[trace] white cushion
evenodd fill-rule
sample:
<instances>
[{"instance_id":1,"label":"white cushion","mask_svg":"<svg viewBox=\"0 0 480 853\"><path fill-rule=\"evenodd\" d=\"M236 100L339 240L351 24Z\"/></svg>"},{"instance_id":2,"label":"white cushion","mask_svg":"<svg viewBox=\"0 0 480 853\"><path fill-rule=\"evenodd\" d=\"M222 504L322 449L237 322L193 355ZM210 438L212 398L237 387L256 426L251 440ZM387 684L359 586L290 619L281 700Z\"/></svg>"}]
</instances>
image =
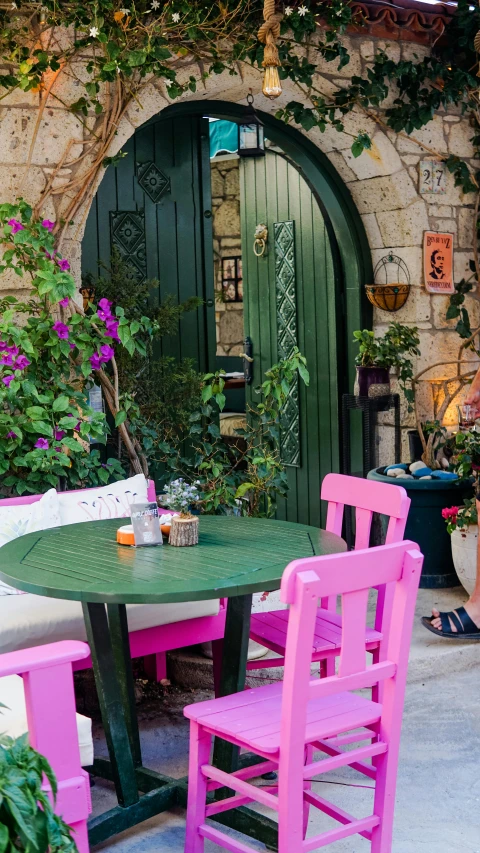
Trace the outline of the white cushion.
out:
<instances>
[{"instance_id":1,"label":"white cushion","mask_svg":"<svg viewBox=\"0 0 480 853\"><path fill-rule=\"evenodd\" d=\"M87 641L82 609L80 602L56 599L29 594L17 597L0 598L0 654L60 640L74 640ZM219 614L219 600L196 601L165 604L137 604L127 605L129 632L199 617Z\"/></svg>"},{"instance_id":2,"label":"white cushion","mask_svg":"<svg viewBox=\"0 0 480 853\"><path fill-rule=\"evenodd\" d=\"M60 512L57 493L55 489L51 489L42 496L39 501L26 505L0 506L0 547L18 537L28 533L59 526L61 522L60 517ZM0 596L22 595L22 592L0 581Z\"/></svg>"},{"instance_id":3,"label":"white cushion","mask_svg":"<svg viewBox=\"0 0 480 853\"><path fill-rule=\"evenodd\" d=\"M65 525L112 518L130 517L130 505L135 502L144 502L148 500L148 486L146 478L142 473L133 477L104 486L78 491L57 493L60 509L61 525Z\"/></svg>"},{"instance_id":4,"label":"white cushion","mask_svg":"<svg viewBox=\"0 0 480 853\"><path fill-rule=\"evenodd\" d=\"M0 677L0 702L7 707L0 708L0 732L14 738L20 737L28 731L26 707L23 682L23 677L16 675ZM77 713L76 717L80 751L80 761L82 766L89 766L93 763L94 755L92 732L92 719Z\"/></svg>"}]
</instances>

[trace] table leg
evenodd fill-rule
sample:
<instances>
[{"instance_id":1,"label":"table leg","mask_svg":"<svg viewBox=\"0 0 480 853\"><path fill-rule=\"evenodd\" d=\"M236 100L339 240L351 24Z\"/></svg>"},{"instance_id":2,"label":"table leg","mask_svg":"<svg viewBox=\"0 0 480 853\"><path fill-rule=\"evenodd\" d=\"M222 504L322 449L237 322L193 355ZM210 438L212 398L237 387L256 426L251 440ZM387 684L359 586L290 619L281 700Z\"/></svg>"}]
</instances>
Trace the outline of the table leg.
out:
<instances>
[{"instance_id":1,"label":"table leg","mask_svg":"<svg viewBox=\"0 0 480 853\"><path fill-rule=\"evenodd\" d=\"M121 604L108 604L107 609L110 632L115 660L115 666L119 683L126 720L133 760L136 767L140 767L142 763L141 749L135 699L134 681L132 671L132 663L131 659L126 606Z\"/></svg>"},{"instance_id":2,"label":"table leg","mask_svg":"<svg viewBox=\"0 0 480 853\"><path fill-rule=\"evenodd\" d=\"M252 600L252 594L248 595L232 597L228 599L225 631L223 645L223 654L219 695L223 696L242 691L245 687ZM232 772L238 768L239 748L216 737L215 741L213 763L227 772Z\"/></svg>"},{"instance_id":3,"label":"table leg","mask_svg":"<svg viewBox=\"0 0 480 853\"><path fill-rule=\"evenodd\" d=\"M100 603L84 603L83 608L87 637L90 647L97 690L115 787L118 801L121 806L130 806L139 801L138 789L126 715L124 709L122 691L116 668L116 658L113 647L105 606Z\"/></svg>"}]
</instances>

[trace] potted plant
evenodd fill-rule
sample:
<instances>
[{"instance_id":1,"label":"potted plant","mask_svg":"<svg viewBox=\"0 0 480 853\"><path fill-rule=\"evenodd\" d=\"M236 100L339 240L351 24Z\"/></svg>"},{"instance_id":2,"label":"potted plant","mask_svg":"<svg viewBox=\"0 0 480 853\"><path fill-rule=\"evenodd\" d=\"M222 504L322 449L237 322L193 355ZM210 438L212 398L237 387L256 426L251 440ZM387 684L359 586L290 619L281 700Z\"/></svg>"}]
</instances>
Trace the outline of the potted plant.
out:
<instances>
[{"instance_id":1,"label":"potted plant","mask_svg":"<svg viewBox=\"0 0 480 853\"><path fill-rule=\"evenodd\" d=\"M419 340L416 327L410 327L393 322L382 337L375 337L373 332L368 330L358 330L354 332L354 339L359 343L359 351L356 357L356 380L354 390L356 396L376 397L390 394L390 372L392 368L396 369L400 386L410 403L412 398L411 381L413 377L412 357L419 354Z\"/></svg>"},{"instance_id":2,"label":"potted plant","mask_svg":"<svg viewBox=\"0 0 480 853\"><path fill-rule=\"evenodd\" d=\"M199 483L190 484L182 478L177 478L168 485L161 497L161 502L171 509L180 513L172 517L169 542L173 546L190 546L198 543L198 534L199 518L191 512L191 507L200 500L200 494L197 487Z\"/></svg>"},{"instance_id":3,"label":"potted plant","mask_svg":"<svg viewBox=\"0 0 480 853\"><path fill-rule=\"evenodd\" d=\"M462 507L455 506L442 509L442 516L446 523L446 528L451 537L452 558L457 575L461 583L470 596L475 586L477 563L478 533L478 516L476 500L473 496L471 499L465 499Z\"/></svg>"},{"instance_id":4,"label":"potted plant","mask_svg":"<svg viewBox=\"0 0 480 853\"><path fill-rule=\"evenodd\" d=\"M5 851L44 853L74 853L77 849L69 826L54 812L57 784L55 776L46 758L28 745L28 735L18 738L0 737L0 850ZM48 781L52 794L53 805L43 785L44 778Z\"/></svg>"}]
</instances>

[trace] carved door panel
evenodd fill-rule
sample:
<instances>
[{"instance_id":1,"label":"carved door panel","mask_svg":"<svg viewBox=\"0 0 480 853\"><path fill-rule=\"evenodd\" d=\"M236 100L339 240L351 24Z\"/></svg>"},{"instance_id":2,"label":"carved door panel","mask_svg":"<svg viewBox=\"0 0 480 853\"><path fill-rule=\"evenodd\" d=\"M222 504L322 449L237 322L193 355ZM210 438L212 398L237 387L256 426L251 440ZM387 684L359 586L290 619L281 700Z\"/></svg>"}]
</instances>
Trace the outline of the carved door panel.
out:
<instances>
[{"instance_id":1,"label":"carved door panel","mask_svg":"<svg viewBox=\"0 0 480 853\"><path fill-rule=\"evenodd\" d=\"M159 301L171 295L177 303L196 295L204 301L200 308L184 315L180 325L181 334L164 337L157 352L177 358L192 358L200 370L207 370L215 362L215 314L213 284L212 228L208 120L194 116L182 118L152 120L137 130L122 149L126 156L119 160L117 166L109 166L100 185L89 214L82 246L82 272L102 273L99 261L108 267L113 246L125 259L131 268L133 282L148 279L158 279L158 286L150 292L152 300Z\"/></svg>"},{"instance_id":2,"label":"carved door panel","mask_svg":"<svg viewBox=\"0 0 480 853\"><path fill-rule=\"evenodd\" d=\"M241 202L245 329L253 344L253 382L247 389L247 401L254 405L258 398L253 390L262 382L264 373L273 363L289 355L296 345L307 358L311 384L307 390L301 381L293 385L283 413L281 429L281 457L287 468L289 487L288 499L279 503L278 518L319 525L321 520L319 495L321 481L328 471L338 470L338 399L336 353L336 293L332 243L326 215L299 170L282 155L268 150L264 158L246 158L241 160ZM253 248L255 228L259 223L268 226L267 248L263 257L256 257Z\"/></svg>"}]
</instances>

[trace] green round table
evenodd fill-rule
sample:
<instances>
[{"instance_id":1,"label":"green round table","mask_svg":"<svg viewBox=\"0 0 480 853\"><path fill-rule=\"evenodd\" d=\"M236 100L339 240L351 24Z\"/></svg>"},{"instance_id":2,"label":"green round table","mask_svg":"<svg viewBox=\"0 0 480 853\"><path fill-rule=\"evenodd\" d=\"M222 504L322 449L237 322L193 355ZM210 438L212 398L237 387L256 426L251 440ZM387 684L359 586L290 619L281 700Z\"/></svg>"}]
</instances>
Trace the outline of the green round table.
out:
<instances>
[{"instance_id":1,"label":"green round table","mask_svg":"<svg viewBox=\"0 0 480 853\"><path fill-rule=\"evenodd\" d=\"M90 826L90 844L96 844L166 809L186 803L187 780L173 779L144 768L142 763L128 635L126 604L189 601L225 597L229 599L223 648L220 696L243 690L245 683L252 593L278 589L284 569L294 559L346 551L346 543L338 536L309 526L272 520L219 516L201 516L198 543L195 547L176 548L168 545L138 549L117 545L116 530L126 519L89 522L29 534L4 545L0 552L0 579L21 590L39 595L82 602L86 627L110 760L96 759L92 772L114 781L119 805L92 820ZM276 843L276 823L246 808L218 814L218 819L272 846ZM214 762L230 772L238 760L238 751L230 744L216 740Z\"/></svg>"}]
</instances>

